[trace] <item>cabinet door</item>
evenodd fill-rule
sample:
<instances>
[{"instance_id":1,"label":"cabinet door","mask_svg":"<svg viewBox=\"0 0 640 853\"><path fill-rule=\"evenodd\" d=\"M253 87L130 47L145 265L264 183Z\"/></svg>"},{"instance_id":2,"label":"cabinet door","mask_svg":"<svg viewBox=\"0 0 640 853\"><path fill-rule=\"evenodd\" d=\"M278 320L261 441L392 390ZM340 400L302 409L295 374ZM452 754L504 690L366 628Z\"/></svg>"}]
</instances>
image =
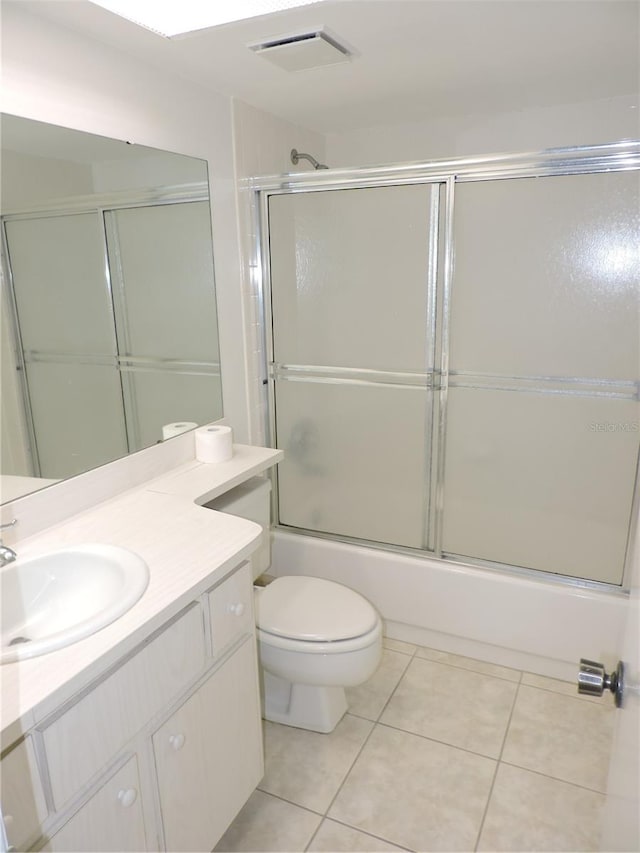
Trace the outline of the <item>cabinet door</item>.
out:
<instances>
[{"instance_id":1,"label":"cabinet door","mask_svg":"<svg viewBox=\"0 0 640 853\"><path fill-rule=\"evenodd\" d=\"M0 765L0 775L2 794L1 804L5 827L9 844L16 849L23 849L39 835L40 825L47 816L45 797L40 780L31 738L28 737L3 758Z\"/></svg>"},{"instance_id":2,"label":"cabinet door","mask_svg":"<svg viewBox=\"0 0 640 853\"><path fill-rule=\"evenodd\" d=\"M134 755L49 841L43 849L52 853L76 851L87 853L94 851L113 851L120 853L127 851L141 851L147 849L139 785L137 761Z\"/></svg>"},{"instance_id":3,"label":"cabinet door","mask_svg":"<svg viewBox=\"0 0 640 853\"><path fill-rule=\"evenodd\" d=\"M155 734L153 739L166 848L171 851L211 850L215 845L257 785L263 772L260 713L254 640L250 637Z\"/></svg>"}]
</instances>

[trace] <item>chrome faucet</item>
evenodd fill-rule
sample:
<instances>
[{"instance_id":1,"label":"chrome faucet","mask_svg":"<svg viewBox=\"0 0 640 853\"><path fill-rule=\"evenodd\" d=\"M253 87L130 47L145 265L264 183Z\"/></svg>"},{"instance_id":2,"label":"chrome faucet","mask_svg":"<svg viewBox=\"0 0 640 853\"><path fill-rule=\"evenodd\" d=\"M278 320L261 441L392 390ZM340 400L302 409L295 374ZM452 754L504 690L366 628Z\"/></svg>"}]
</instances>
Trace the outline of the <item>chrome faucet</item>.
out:
<instances>
[{"instance_id":1,"label":"chrome faucet","mask_svg":"<svg viewBox=\"0 0 640 853\"><path fill-rule=\"evenodd\" d=\"M16 552L11 548L5 545L0 540L0 568L16 560L17 556ZM17 523L17 519L13 519L11 522L4 524L0 524L0 530L7 528L12 527Z\"/></svg>"}]
</instances>

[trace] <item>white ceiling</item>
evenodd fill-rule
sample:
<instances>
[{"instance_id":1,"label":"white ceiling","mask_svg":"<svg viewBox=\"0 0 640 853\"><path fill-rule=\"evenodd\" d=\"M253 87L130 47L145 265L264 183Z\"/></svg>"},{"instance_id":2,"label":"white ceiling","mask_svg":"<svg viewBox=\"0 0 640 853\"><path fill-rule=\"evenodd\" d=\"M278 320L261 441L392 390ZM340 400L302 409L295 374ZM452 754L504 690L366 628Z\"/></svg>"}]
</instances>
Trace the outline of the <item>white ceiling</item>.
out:
<instances>
[{"instance_id":1,"label":"white ceiling","mask_svg":"<svg viewBox=\"0 0 640 853\"><path fill-rule=\"evenodd\" d=\"M23 7L213 90L236 97L291 122L324 133L484 112L509 112L527 107L577 103L594 99L637 94L640 75L639 3L634 0L377 0L326 0L312 6L227 25L168 41L83 0L20 0ZM323 26L357 52L350 62L291 74L251 52L246 45Z\"/></svg>"}]
</instances>

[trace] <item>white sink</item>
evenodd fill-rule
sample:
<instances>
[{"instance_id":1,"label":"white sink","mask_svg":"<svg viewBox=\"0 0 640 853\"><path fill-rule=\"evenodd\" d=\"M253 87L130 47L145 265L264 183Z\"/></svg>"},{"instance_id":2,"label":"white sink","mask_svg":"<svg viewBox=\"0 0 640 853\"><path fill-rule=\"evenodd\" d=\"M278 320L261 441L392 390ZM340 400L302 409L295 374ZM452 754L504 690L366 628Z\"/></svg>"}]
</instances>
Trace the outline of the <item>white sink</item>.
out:
<instances>
[{"instance_id":1,"label":"white sink","mask_svg":"<svg viewBox=\"0 0 640 853\"><path fill-rule=\"evenodd\" d=\"M140 599L149 582L149 568L137 554L120 547L87 543L24 560L19 559L0 570L1 618L0 627L2 664L33 657L67 646L94 633L114 621L126 612Z\"/></svg>"}]
</instances>

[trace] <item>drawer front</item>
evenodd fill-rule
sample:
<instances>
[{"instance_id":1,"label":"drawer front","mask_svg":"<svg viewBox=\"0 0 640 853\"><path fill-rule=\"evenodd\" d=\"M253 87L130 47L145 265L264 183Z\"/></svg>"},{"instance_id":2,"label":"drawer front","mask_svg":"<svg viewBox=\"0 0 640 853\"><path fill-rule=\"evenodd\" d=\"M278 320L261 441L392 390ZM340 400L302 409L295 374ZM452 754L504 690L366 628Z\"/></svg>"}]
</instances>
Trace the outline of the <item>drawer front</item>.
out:
<instances>
[{"instance_id":1,"label":"drawer front","mask_svg":"<svg viewBox=\"0 0 640 853\"><path fill-rule=\"evenodd\" d=\"M52 853L78 851L85 853L92 851L115 851L121 853L128 851L142 851L147 849L136 756L133 756L83 807L51 838L43 849Z\"/></svg>"},{"instance_id":2,"label":"drawer front","mask_svg":"<svg viewBox=\"0 0 640 853\"><path fill-rule=\"evenodd\" d=\"M208 593L208 598L212 640L212 649L214 657L221 653L225 647L246 633L254 633L253 586L250 565L246 563L239 568L235 573Z\"/></svg>"},{"instance_id":3,"label":"drawer front","mask_svg":"<svg viewBox=\"0 0 640 853\"><path fill-rule=\"evenodd\" d=\"M4 757L0 764L0 773L2 797L2 811L9 845L22 850L40 834L39 828L47 815L45 799L36 763L32 739L28 737Z\"/></svg>"},{"instance_id":4,"label":"drawer front","mask_svg":"<svg viewBox=\"0 0 640 853\"><path fill-rule=\"evenodd\" d=\"M51 787L56 808L61 808L74 794L116 756L119 750L155 715L174 699L203 670L205 661L205 646L202 611L199 605L194 604L179 618L47 727L42 732L48 764Z\"/></svg>"}]
</instances>

